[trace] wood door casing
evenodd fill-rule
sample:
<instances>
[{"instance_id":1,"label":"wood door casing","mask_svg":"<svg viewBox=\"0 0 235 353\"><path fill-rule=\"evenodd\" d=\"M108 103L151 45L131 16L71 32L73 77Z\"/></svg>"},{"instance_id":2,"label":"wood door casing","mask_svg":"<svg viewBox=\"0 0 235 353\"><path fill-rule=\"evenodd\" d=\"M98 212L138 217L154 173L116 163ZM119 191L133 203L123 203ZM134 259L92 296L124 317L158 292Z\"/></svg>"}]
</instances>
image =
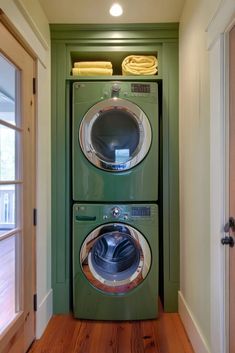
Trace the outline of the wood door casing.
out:
<instances>
[{"instance_id":1,"label":"wood door casing","mask_svg":"<svg viewBox=\"0 0 235 353\"><path fill-rule=\"evenodd\" d=\"M33 224L33 208L35 208L35 111L35 97L33 93L33 78L35 75L35 63L34 59L16 38L16 34L8 30L9 24L5 25L5 16L0 11L0 32L1 36L0 53L19 69L20 73L20 112L22 124L19 129L22 141L20 145L22 157L21 164L22 174L18 184L22 186L22 195L19 207L21 216L20 229L22 240L21 258L22 268L22 281L20 307L19 312L16 318L3 333L0 337L0 351L4 353L23 353L27 351L35 336L35 317L33 303L33 295L35 292L35 228Z\"/></svg>"},{"instance_id":2,"label":"wood door casing","mask_svg":"<svg viewBox=\"0 0 235 353\"><path fill-rule=\"evenodd\" d=\"M229 34L229 215L235 218L235 27L234 25ZM235 353L235 334L234 336L235 328L235 247L231 247L229 251L229 338L229 353Z\"/></svg>"}]
</instances>

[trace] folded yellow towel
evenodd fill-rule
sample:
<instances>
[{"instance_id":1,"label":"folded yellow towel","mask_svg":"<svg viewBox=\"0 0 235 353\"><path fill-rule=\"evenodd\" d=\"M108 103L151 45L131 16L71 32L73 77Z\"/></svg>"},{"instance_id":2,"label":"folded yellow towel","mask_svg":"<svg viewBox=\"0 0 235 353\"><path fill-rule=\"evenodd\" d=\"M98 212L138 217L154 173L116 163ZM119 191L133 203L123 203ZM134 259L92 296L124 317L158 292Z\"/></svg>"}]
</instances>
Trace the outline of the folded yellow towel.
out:
<instances>
[{"instance_id":1,"label":"folded yellow towel","mask_svg":"<svg viewBox=\"0 0 235 353\"><path fill-rule=\"evenodd\" d=\"M90 61L86 62L75 62L74 64L74 68L101 68L112 69L112 63L107 61Z\"/></svg>"},{"instance_id":2,"label":"folded yellow towel","mask_svg":"<svg viewBox=\"0 0 235 353\"><path fill-rule=\"evenodd\" d=\"M113 74L113 70L112 69L102 68L72 68L72 75L75 76L77 75L82 76L99 76L101 75L110 76Z\"/></svg>"},{"instance_id":3,"label":"folded yellow towel","mask_svg":"<svg viewBox=\"0 0 235 353\"><path fill-rule=\"evenodd\" d=\"M123 60L122 65L122 74L125 75L153 75L157 73L157 58L154 56L134 55L130 55Z\"/></svg>"}]
</instances>

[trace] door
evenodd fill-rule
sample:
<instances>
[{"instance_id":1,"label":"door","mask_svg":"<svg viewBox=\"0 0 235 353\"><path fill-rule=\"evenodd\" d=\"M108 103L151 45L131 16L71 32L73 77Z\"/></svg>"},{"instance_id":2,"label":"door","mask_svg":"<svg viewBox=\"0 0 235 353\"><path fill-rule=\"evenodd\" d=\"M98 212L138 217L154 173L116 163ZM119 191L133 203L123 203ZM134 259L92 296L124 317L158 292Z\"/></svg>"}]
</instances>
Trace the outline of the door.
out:
<instances>
[{"instance_id":1,"label":"door","mask_svg":"<svg viewBox=\"0 0 235 353\"><path fill-rule=\"evenodd\" d=\"M121 223L111 223L100 226L92 231L83 242L80 253L80 262L83 273L92 285L102 291L108 293L113 293L117 294L126 293L138 286L146 277L150 269L151 263L151 252L148 244L144 236L136 229L128 225ZM114 212L119 209L114 207Z\"/></svg>"},{"instance_id":2,"label":"door","mask_svg":"<svg viewBox=\"0 0 235 353\"><path fill-rule=\"evenodd\" d=\"M229 164L229 215L235 219L235 27L234 25L229 34L229 100ZM235 353L235 337L234 333L235 329L235 268L235 248L230 246L229 255L229 320L229 332L230 330L229 339L229 353ZM232 227L231 231L235 237L235 227Z\"/></svg>"},{"instance_id":3,"label":"door","mask_svg":"<svg viewBox=\"0 0 235 353\"><path fill-rule=\"evenodd\" d=\"M35 332L34 318L33 297L35 287L34 272L34 238L33 211L35 203L35 157L34 152L35 136L33 83L35 65L34 60L4 25L0 20L0 143L0 351L4 353L24 353L33 341Z\"/></svg>"},{"instance_id":4,"label":"door","mask_svg":"<svg viewBox=\"0 0 235 353\"><path fill-rule=\"evenodd\" d=\"M150 124L146 115L138 106L131 102L120 98L116 97L104 100L96 104L85 114L80 127L79 136L79 140L82 151L88 160L97 167L104 170L118 172L125 171L139 164L147 154L151 144L151 129Z\"/></svg>"}]
</instances>

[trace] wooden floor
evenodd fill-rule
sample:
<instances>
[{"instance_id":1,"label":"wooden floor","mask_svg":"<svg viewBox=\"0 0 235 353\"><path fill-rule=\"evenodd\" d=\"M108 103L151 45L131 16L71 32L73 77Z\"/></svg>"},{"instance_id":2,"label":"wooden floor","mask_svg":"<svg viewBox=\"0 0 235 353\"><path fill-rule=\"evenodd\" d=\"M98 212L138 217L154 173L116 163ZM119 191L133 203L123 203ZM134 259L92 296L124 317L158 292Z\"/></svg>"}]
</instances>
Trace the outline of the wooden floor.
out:
<instances>
[{"instance_id":1,"label":"wooden floor","mask_svg":"<svg viewBox=\"0 0 235 353\"><path fill-rule=\"evenodd\" d=\"M159 319L155 320L124 322L106 322L82 320L74 320L71 315L57 315L52 318L42 338L34 343L29 352L32 353L194 353L186 334L178 314L174 313L164 313L161 311Z\"/></svg>"}]
</instances>

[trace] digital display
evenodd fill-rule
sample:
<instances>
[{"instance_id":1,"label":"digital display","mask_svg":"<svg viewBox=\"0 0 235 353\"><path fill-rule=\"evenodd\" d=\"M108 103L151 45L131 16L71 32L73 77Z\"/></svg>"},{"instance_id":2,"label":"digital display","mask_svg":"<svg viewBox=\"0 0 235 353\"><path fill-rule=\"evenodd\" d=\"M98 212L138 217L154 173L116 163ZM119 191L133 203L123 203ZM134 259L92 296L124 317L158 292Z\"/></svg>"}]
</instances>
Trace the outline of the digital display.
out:
<instances>
[{"instance_id":1,"label":"digital display","mask_svg":"<svg viewBox=\"0 0 235 353\"><path fill-rule=\"evenodd\" d=\"M134 217L147 217L151 216L151 212L150 207L132 207L131 211L131 215Z\"/></svg>"},{"instance_id":2,"label":"digital display","mask_svg":"<svg viewBox=\"0 0 235 353\"><path fill-rule=\"evenodd\" d=\"M138 84L135 83L131 84L131 92L138 93L150 93L150 85L148 84Z\"/></svg>"}]
</instances>

